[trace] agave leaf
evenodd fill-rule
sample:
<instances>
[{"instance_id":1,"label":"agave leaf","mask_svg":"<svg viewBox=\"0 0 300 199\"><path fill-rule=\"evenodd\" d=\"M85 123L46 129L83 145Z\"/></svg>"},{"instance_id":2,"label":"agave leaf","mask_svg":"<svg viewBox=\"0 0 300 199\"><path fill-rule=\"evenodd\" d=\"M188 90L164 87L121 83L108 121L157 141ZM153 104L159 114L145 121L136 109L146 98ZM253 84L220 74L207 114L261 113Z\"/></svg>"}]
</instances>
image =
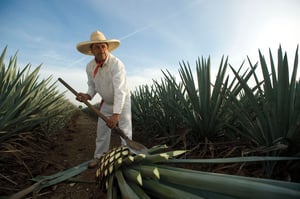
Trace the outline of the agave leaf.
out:
<instances>
[{"instance_id":1,"label":"agave leaf","mask_svg":"<svg viewBox=\"0 0 300 199\"><path fill-rule=\"evenodd\" d=\"M159 153L166 150L167 148L168 150L168 146L165 144L163 145L158 145L151 147L148 151L149 154L152 154Z\"/></svg>"},{"instance_id":2,"label":"agave leaf","mask_svg":"<svg viewBox=\"0 0 300 199\"><path fill-rule=\"evenodd\" d=\"M186 153L186 150L178 150L174 151L171 151L157 154L149 155L145 156L139 160L136 160L136 158L135 158L135 162L144 163L152 163L159 162L170 159L172 158L183 154ZM140 155L135 156L137 157Z\"/></svg>"},{"instance_id":3,"label":"agave leaf","mask_svg":"<svg viewBox=\"0 0 300 199\"><path fill-rule=\"evenodd\" d=\"M130 165L134 163L136 155L135 157L131 155L127 156L129 157L124 158L123 162L127 165Z\"/></svg>"},{"instance_id":4,"label":"agave leaf","mask_svg":"<svg viewBox=\"0 0 300 199\"><path fill-rule=\"evenodd\" d=\"M291 157L273 156L251 156L247 157L241 157L223 158L203 159L172 159L164 161L162 162L167 163L174 163L179 164L181 163L186 164L190 164L217 163L228 163L247 162L267 161L285 161L300 160L300 157Z\"/></svg>"},{"instance_id":5,"label":"agave leaf","mask_svg":"<svg viewBox=\"0 0 300 199\"><path fill-rule=\"evenodd\" d=\"M117 191L116 186L113 186L114 180L114 175L112 175L109 177L108 184L107 195L107 199L112 199L116 197L117 195Z\"/></svg>"},{"instance_id":6,"label":"agave leaf","mask_svg":"<svg viewBox=\"0 0 300 199\"><path fill-rule=\"evenodd\" d=\"M119 170L115 172L115 175L121 192L122 196L122 198L139 199L139 198L132 188L129 186L124 178L124 177L121 171Z\"/></svg>"},{"instance_id":7,"label":"agave leaf","mask_svg":"<svg viewBox=\"0 0 300 199\"><path fill-rule=\"evenodd\" d=\"M0 68L2 68L3 67L4 69L4 61L7 49L7 47L6 45L2 52L0 58Z\"/></svg>"},{"instance_id":8,"label":"agave leaf","mask_svg":"<svg viewBox=\"0 0 300 199\"><path fill-rule=\"evenodd\" d=\"M41 190L43 188L48 187L63 181L68 179L81 173L87 169L87 166L88 164L91 160L80 164L74 167L58 173L48 176L38 176L30 180L36 181L45 180L46 180L45 182L41 184L42 185L38 187L37 190Z\"/></svg>"},{"instance_id":9,"label":"agave leaf","mask_svg":"<svg viewBox=\"0 0 300 199\"><path fill-rule=\"evenodd\" d=\"M130 181L137 184L141 186L143 185L142 176L140 172L135 170L129 169L124 169L123 171L124 177L125 177L127 182Z\"/></svg>"},{"instance_id":10,"label":"agave leaf","mask_svg":"<svg viewBox=\"0 0 300 199\"><path fill-rule=\"evenodd\" d=\"M144 184L143 188L151 195L155 197L159 196L159 198L172 199L180 199L184 198L195 199L201 199L202 197L192 194L188 192L182 191L181 189L177 189L175 188L164 184L159 181L152 180L148 179L146 179L145 181L144 179Z\"/></svg>"},{"instance_id":11,"label":"agave leaf","mask_svg":"<svg viewBox=\"0 0 300 199\"><path fill-rule=\"evenodd\" d=\"M157 166L142 165L138 164L140 165L136 165L131 168L134 169L140 172L141 172L143 178L150 178L159 180L160 179L160 175L159 170Z\"/></svg>"},{"instance_id":12,"label":"agave leaf","mask_svg":"<svg viewBox=\"0 0 300 199\"><path fill-rule=\"evenodd\" d=\"M130 182L128 182L129 185L134 191L138 196L139 198L144 199L151 199L150 197L141 187L134 183Z\"/></svg>"},{"instance_id":13,"label":"agave leaf","mask_svg":"<svg viewBox=\"0 0 300 199\"><path fill-rule=\"evenodd\" d=\"M201 190L204 191L214 192L230 196L241 198L263 198L267 197L282 198L296 198L300 196L300 185L298 184L292 186L288 185L294 183L286 183L288 186L282 187L283 182L279 181L278 183L274 180L270 183L265 183L265 180L260 181L259 178L241 177L234 176L223 174L216 174L207 172L193 171L189 170L165 166L161 166L159 169L161 177L161 181L164 181L179 185ZM177 174L180 172L180 175Z\"/></svg>"},{"instance_id":14,"label":"agave leaf","mask_svg":"<svg viewBox=\"0 0 300 199\"><path fill-rule=\"evenodd\" d=\"M210 198L215 199L213 198L222 199L236 199L236 197L234 197L222 194L223 193L218 193L209 191L201 190L201 187L200 187L197 189L196 189L189 187L178 185L171 182L163 182L163 184L173 187L173 188L181 190L195 195L200 196L203 198Z\"/></svg>"}]
</instances>

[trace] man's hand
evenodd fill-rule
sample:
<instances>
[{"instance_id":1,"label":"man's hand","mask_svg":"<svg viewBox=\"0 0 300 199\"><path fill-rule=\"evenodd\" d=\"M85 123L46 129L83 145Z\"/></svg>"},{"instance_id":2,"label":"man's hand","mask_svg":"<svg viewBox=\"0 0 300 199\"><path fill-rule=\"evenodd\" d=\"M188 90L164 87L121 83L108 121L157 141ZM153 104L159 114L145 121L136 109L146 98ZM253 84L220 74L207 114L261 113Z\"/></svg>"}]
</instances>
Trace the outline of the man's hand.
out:
<instances>
[{"instance_id":1,"label":"man's hand","mask_svg":"<svg viewBox=\"0 0 300 199\"><path fill-rule=\"evenodd\" d=\"M110 118L109 116L107 123L106 123L108 127L112 129L116 127L118 123L120 118L120 114L116 114L114 113Z\"/></svg>"},{"instance_id":2,"label":"man's hand","mask_svg":"<svg viewBox=\"0 0 300 199\"><path fill-rule=\"evenodd\" d=\"M76 95L76 100L81 101L79 102L83 102L91 99L90 95L89 95L85 93L78 93L77 97Z\"/></svg>"}]
</instances>

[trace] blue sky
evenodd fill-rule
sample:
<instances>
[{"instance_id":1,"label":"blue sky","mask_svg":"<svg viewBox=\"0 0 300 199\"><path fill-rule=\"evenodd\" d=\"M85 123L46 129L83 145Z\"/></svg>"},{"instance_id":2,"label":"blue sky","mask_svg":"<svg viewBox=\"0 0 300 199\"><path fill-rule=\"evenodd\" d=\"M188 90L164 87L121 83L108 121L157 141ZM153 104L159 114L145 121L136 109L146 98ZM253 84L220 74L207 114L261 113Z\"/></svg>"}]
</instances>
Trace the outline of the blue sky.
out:
<instances>
[{"instance_id":1,"label":"blue sky","mask_svg":"<svg viewBox=\"0 0 300 199\"><path fill-rule=\"evenodd\" d=\"M1 51L8 45L7 59L18 51L18 63L21 68L29 63L35 68L42 63L41 77L47 77L52 75L54 80L61 77L79 91L87 91L86 81L85 66L92 57L81 54L76 50L76 45L80 42L89 40L91 32L98 30L102 31L108 38L121 39L121 46L112 53L123 61L126 67L128 79L132 90L143 84L151 84L153 79L159 79L162 75L161 70L168 70L175 75L179 72L179 62L187 60L194 68L196 59L202 56L206 58L210 57L212 61L212 72L217 71L222 55L228 56L232 66L238 68L248 55L253 63L258 61L258 48L267 56L269 47L275 54L279 44L288 52L289 60L294 59L294 54L297 46L300 42L300 1L296 0L163 0L157 1L149 0L50 0L1 0L0 15L0 43ZM67 98L74 99L71 93L67 93ZM65 88L58 83L58 88L65 91Z\"/></svg>"}]
</instances>

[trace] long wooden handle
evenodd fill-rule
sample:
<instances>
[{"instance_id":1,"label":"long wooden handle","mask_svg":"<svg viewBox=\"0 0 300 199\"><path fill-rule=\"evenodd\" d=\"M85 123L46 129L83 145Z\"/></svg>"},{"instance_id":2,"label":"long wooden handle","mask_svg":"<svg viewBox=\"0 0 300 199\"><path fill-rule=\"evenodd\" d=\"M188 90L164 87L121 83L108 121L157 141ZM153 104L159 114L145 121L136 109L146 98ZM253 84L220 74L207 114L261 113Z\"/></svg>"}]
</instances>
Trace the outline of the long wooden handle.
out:
<instances>
[{"instance_id":1,"label":"long wooden handle","mask_svg":"<svg viewBox=\"0 0 300 199\"><path fill-rule=\"evenodd\" d=\"M105 115L104 115L96 108L86 100L83 100L84 105L85 104L93 111L102 119L107 123L108 119ZM78 96L78 92L74 89L62 79L60 78L58 78L59 81L75 95ZM115 130L114 132L118 134L123 138L127 140L129 140L129 139L123 131L117 126L113 129Z\"/></svg>"},{"instance_id":2,"label":"long wooden handle","mask_svg":"<svg viewBox=\"0 0 300 199\"><path fill-rule=\"evenodd\" d=\"M148 154L148 149L143 145L128 138L128 136L117 126L111 131L122 137L125 141L130 151L136 154L142 153L144 154ZM105 116L97 109L86 100L82 101L93 111L102 119L106 122L108 121L108 118ZM59 81L75 95L78 96L78 92L76 91L69 85L63 80L60 78L58 78Z\"/></svg>"},{"instance_id":3,"label":"long wooden handle","mask_svg":"<svg viewBox=\"0 0 300 199\"><path fill-rule=\"evenodd\" d=\"M108 118L105 116L96 108L86 100L83 100L84 105L85 104L93 111L102 119L106 122L108 121ZM60 78L57 79L67 88L75 95L78 96L78 92L74 89L62 79Z\"/></svg>"}]
</instances>

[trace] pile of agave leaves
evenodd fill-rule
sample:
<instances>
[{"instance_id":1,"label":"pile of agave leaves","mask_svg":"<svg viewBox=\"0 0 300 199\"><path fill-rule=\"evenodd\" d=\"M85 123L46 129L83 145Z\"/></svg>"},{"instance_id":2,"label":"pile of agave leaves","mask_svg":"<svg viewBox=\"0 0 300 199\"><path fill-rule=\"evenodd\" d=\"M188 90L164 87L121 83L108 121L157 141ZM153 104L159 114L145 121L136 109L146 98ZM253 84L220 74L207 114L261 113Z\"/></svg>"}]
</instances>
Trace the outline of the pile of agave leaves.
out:
<instances>
[{"instance_id":1,"label":"pile of agave leaves","mask_svg":"<svg viewBox=\"0 0 300 199\"><path fill-rule=\"evenodd\" d=\"M131 198L129 199L141 198L145 199L152 198L190 198L265 198L300 198L300 184L296 183L265 179L213 173L175 167L170 165L178 164L223 163L261 161L295 160L300 158L286 157L247 157L214 159L175 159L186 152L185 150L166 151L166 145L153 147L149 151L149 155L140 154L136 155L132 154L126 146L115 148L102 157L100 165L96 173L98 183L101 190L107 192L107 198Z\"/></svg>"},{"instance_id":2,"label":"pile of agave leaves","mask_svg":"<svg viewBox=\"0 0 300 199\"><path fill-rule=\"evenodd\" d=\"M149 155L141 154L134 154L125 146L117 147L112 149L103 156L100 161L100 165L96 171L96 182L99 188L99 191L106 192L107 199L117 198L140 199L158 199L209 198L213 199L254 198L266 198L279 199L286 198L293 199L300 198L300 183L268 179L225 174L182 168L177 166L181 164L190 164L194 165L205 164L221 164L241 162L245 163L249 162L284 161L299 161L300 157L286 157L254 156L231 158L201 159L184 159L185 150L178 150L168 151L166 145L154 146L148 150ZM9 198L13 199L21 198L31 192L38 192L42 189L72 178L86 170L89 160L77 166L50 176L38 176L32 179L35 183L30 187L17 193Z\"/></svg>"}]
</instances>

